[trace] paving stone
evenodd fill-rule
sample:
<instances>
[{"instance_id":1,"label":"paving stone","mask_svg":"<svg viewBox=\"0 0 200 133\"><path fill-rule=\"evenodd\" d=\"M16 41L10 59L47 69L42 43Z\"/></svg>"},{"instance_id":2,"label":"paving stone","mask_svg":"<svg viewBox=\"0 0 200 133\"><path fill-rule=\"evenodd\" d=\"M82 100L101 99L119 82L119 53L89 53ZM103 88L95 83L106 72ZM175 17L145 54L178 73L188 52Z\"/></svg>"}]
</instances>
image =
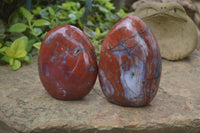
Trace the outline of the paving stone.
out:
<instances>
[{"instance_id":1,"label":"paving stone","mask_svg":"<svg viewBox=\"0 0 200 133\"><path fill-rule=\"evenodd\" d=\"M154 100L148 106L139 108L123 107L112 104L106 100L103 94L102 94L98 80L95 85L93 90L86 97L81 100L75 101L63 101L52 98L45 90L40 82L38 74L37 57L33 58L31 65L25 65L17 71L12 71L8 65L0 65L0 133L60 133L64 132L69 133L74 133L78 132L85 133L117 133L126 132L159 133L200 133L200 75L200 51L195 50L189 57L180 61L171 61L163 60L161 80L159 90Z\"/></svg>"}]
</instances>

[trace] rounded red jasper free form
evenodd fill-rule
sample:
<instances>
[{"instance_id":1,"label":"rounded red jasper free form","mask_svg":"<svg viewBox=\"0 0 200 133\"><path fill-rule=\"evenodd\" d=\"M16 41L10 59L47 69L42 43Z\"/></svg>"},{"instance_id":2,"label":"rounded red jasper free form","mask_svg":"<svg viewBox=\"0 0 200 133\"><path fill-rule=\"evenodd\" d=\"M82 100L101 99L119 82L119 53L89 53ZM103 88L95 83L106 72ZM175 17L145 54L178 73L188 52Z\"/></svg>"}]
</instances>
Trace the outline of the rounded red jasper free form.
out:
<instances>
[{"instance_id":1,"label":"rounded red jasper free form","mask_svg":"<svg viewBox=\"0 0 200 133\"><path fill-rule=\"evenodd\" d=\"M99 78L101 87L104 94L109 101L116 104L124 106L135 106L135 107L148 105L152 101L156 94L158 89L160 80L161 72L161 57L159 48L156 40L153 34L147 25L141 20L135 16L128 16L119 21L110 31L106 37L103 44L101 51L99 65Z\"/></svg>"},{"instance_id":2,"label":"rounded red jasper free form","mask_svg":"<svg viewBox=\"0 0 200 133\"><path fill-rule=\"evenodd\" d=\"M49 94L53 97L57 99L66 100L74 100L81 99L89 93L93 86L96 80L98 68L97 67L96 57L94 48L89 40L83 32L77 28L73 26L69 25L65 25L56 27L47 33L41 45L39 60L38 58L39 74L40 78L43 85Z\"/></svg>"}]
</instances>

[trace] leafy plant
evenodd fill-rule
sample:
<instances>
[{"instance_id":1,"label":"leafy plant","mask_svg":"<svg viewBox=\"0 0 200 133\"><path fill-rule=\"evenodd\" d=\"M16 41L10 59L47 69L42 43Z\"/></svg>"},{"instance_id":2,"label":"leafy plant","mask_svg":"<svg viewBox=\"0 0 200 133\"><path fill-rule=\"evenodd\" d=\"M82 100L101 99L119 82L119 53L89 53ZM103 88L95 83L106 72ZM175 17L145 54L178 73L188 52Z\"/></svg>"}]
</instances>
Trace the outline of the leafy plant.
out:
<instances>
[{"instance_id":1,"label":"leafy plant","mask_svg":"<svg viewBox=\"0 0 200 133\"><path fill-rule=\"evenodd\" d=\"M10 47L4 46L3 48L1 43L0 47L1 45L0 54L4 55L3 56L1 59L2 60L8 63L9 63L13 70L16 70L20 68L21 66L21 61L26 61L24 62L30 63L30 58L31 57L27 56L26 48L27 44L26 45L25 40L27 40L27 39L24 35L24 37L19 38L14 41L11 45Z\"/></svg>"},{"instance_id":2,"label":"leafy plant","mask_svg":"<svg viewBox=\"0 0 200 133\"><path fill-rule=\"evenodd\" d=\"M112 26L118 21L126 15L126 14L122 8L118 11L117 11L114 6L110 1L111 0L97 0L93 1L92 6L92 13L88 16L86 20L88 20L84 24L81 20L83 16L86 9L85 8L85 0L83 0L78 2L74 1L67 1L63 3L60 5L52 5L45 8L39 7L35 7L37 8L33 10L33 13L37 16L42 18L45 19L50 22L49 28L52 28L59 25L68 24L74 25L82 29L90 39L94 45L97 55L97 57L100 53L102 43L104 38L107 34Z\"/></svg>"},{"instance_id":3,"label":"leafy plant","mask_svg":"<svg viewBox=\"0 0 200 133\"><path fill-rule=\"evenodd\" d=\"M85 6L86 0L82 0L76 1L68 0L60 4L48 5L49 6L38 5L33 8L30 12L24 8L20 8L15 12L10 15L8 21L8 25L4 25L4 24L0 19L0 61L6 62L10 64L12 69L16 70L20 68L22 62L30 63L30 57L31 57L37 54L40 48L41 42L48 31L53 28L60 25L68 24L76 26L83 30L90 39L94 45L98 57L99 56L101 48L102 43L104 38L114 24L127 14L124 11L124 9L116 10L113 4L108 0L94 0L90 4L92 11L88 14L86 19L85 15L87 11ZM83 17L85 17L84 20L83 22Z\"/></svg>"},{"instance_id":4,"label":"leafy plant","mask_svg":"<svg viewBox=\"0 0 200 133\"><path fill-rule=\"evenodd\" d=\"M127 14L125 12L122 8L118 12L116 9L113 4L113 3L110 2L110 0L95 0L92 6L92 14L89 16L88 16L86 25L84 25L88 28L83 28L83 30L88 36L93 43L94 44L97 56L99 56L101 48L101 44L102 44L105 37L113 25Z\"/></svg>"},{"instance_id":5,"label":"leafy plant","mask_svg":"<svg viewBox=\"0 0 200 133\"><path fill-rule=\"evenodd\" d=\"M38 19L34 20L34 15L32 15L29 11L24 8L21 8L21 11L23 15L26 19L27 20L23 23L18 23L11 25L9 29L7 30L12 33L14 32L15 33L22 33L27 34L28 38L33 40L30 41L33 43L29 43L29 47L27 47L27 50L28 52L33 48L31 47L37 45L36 49L37 47L38 49L38 44L42 42L40 41L44 38L43 37L46 33L41 30L43 29L39 27L43 26L47 26L51 24L46 20L42 19ZM27 33L24 33L25 32Z\"/></svg>"},{"instance_id":6,"label":"leafy plant","mask_svg":"<svg viewBox=\"0 0 200 133\"><path fill-rule=\"evenodd\" d=\"M35 8L37 9L32 10L34 14L40 18L47 20L50 24L49 28L53 28L53 27L65 24L69 24L74 25L79 27L83 27L81 20L81 18L85 10L85 7L81 7L81 4L78 2L72 2L68 1L64 3L63 3L60 5L52 5L42 9L43 8L39 6Z\"/></svg>"},{"instance_id":7,"label":"leafy plant","mask_svg":"<svg viewBox=\"0 0 200 133\"><path fill-rule=\"evenodd\" d=\"M23 23L18 22L12 25L8 28L7 32L11 33L9 34L8 35L9 39L8 39L3 46L2 42L1 45L0 54L3 55L0 59L5 62L9 63L14 71L20 68L21 66L21 61L26 61L24 62L30 63L30 58L33 54L35 52L31 53L31 52L33 49L34 46L37 49L39 49L43 38L46 33L41 30L43 29L39 27L50 25L51 24L47 21L43 19L39 19L35 20L33 15L27 10L25 8L21 8L20 10L25 20L23 20ZM4 35L5 30L1 30L0 33L0 38L2 35L2 39L6 38L5 37ZM5 29L4 25L0 23L0 27L4 27L1 29ZM18 18L18 14L14 14L17 15ZM14 21L16 20L11 20ZM14 42L11 41L13 40Z\"/></svg>"}]
</instances>

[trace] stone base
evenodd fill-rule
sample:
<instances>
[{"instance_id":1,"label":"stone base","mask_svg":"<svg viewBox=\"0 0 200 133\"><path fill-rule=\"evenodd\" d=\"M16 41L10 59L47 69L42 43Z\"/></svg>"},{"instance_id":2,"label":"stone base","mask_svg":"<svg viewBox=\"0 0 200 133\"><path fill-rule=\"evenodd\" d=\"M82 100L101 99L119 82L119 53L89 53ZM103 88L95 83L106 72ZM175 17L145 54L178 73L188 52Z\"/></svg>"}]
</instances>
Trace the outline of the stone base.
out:
<instances>
[{"instance_id":1,"label":"stone base","mask_svg":"<svg viewBox=\"0 0 200 133\"><path fill-rule=\"evenodd\" d=\"M174 62L170 61L162 60L163 66L160 87L157 95L150 105L142 108L123 107L112 104L106 100L102 93L98 80L96 83L93 90L82 100L74 101L62 101L52 98L44 89L39 79L37 65L37 58L33 58L31 65L26 65L16 72L11 70L9 66L5 65L0 65L0 133L63 133L61 132L70 133L74 133L78 132L85 133L117 133L128 132L157 133L200 133L200 55L200 51L194 51L190 56L183 60Z\"/></svg>"}]
</instances>

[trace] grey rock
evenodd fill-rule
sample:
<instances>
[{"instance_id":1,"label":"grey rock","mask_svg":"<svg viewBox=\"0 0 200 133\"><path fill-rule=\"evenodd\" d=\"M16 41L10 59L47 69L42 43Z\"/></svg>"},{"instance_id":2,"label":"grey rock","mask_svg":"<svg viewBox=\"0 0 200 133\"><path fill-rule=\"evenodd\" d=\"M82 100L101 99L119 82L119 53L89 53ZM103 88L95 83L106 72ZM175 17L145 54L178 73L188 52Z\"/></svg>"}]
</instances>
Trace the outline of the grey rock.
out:
<instances>
[{"instance_id":1,"label":"grey rock","mask_svg":"<svg viewBox=\"0 0 200 133\"><path fill-rule=\"evenodd\" d=\"M17 71L12 71L8 65L0 65L0 133L80 133L120 133L124 132L131 133L131 132L138 133L195 133L200 133L200 96L199 87L200 75L199 77L200 69L200 51L194 51L190 56L183 60L174 62L163 60L163 66L160 86L156 97L150 105L142 108L123 107L112 104L105 99L100 88L99 82L97 81L92 91L84 99L77 101L62 101L52 98L44 89L39 79L37 67L37 58L33 58L31 65L26 65Z\"/></svg>"}]
</instances>

